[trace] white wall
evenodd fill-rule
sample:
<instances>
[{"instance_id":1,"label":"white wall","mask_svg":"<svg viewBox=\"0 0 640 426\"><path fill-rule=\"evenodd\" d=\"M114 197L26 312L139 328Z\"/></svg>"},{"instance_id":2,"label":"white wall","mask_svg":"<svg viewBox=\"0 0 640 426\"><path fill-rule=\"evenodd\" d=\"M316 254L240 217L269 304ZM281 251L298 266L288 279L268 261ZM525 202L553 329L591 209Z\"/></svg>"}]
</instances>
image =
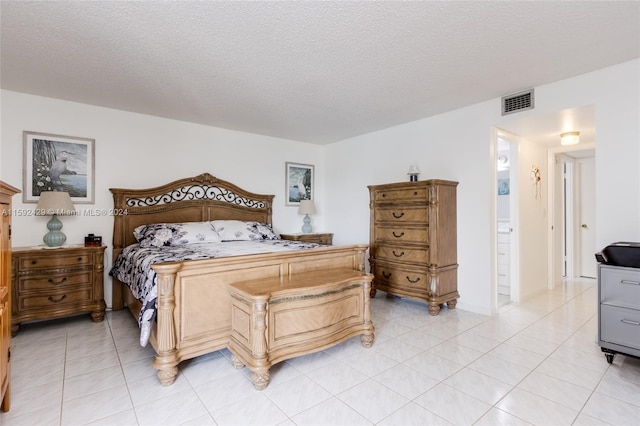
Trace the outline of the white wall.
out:
<instances>
[{"instance_id":1,"label":"white wall","mask_svg":"<svg viewBox=\"0 0 640 426\"><path fill-rule=\"evenodd\" d=\"M490 147L491 127L508 130L511 118L500 115L500 98L492 100L447 113L361 136L327 146L326 153L328 208L327 226L337 234L335 240L340 243L367 242L369 233L369 215L367 185L403 181L407 179L406 172L411 163L418 163L422 171L419 179L440 178L460 181L458 189L458 247L460 308L490 314L492 306L491 292L493 279L490 266L492 248L491 225L492 181ZM518 117L543 115L582 105L595 105L596 113L597 149L596 159L597 241L601 247L613 241L625 240L640 241L640 70L640 59L580 76L535 88L535 109L519 113ZM537 163L543 168L546 164L546 158Z\"/></svg>"},{"instance_id":2,"label":"white wall","mask_svg":"<svg viewBox=\"0 0 640 426\"><path fill-rule=\"evenodd\" d=\"M548 202L547 177L547 148L519 138L519 165L518 169L519 193L518 201L519 205L518 218L518 249L521 261L518 268L519 274L518 281L520 286L516 302L522 301L535 294L547 289L547 227L547 210ZM539 168L541 178L538 184L532 179L531 172L534 164Z\"/></svg>"},{"instance_id":3,"label":"white wall","mask_svg":"<svg viewBox=\"0 0 640 426\"><path fill-rule=\"evenodd\" d=\"M252 192L275 194L273 214L274 229L278 232L299 232L302 222L296 208L285 206L285 161L315 165L315 197L319 213L313 217L313 224L319 229L324 227L324 196L323 183L324 167L321 146L245 133L82 104L6 91L1 91L2 114L1 179L18 188L22 188L23 152L23 130L95 139L95 205L76 205L82 209L108 209L114 207L110 187L142 188L163 184L173 180L208 172L219 178L230 181ZM111 246L113 217L61 217L68 244L83 243L85 234L92 233L102 236L105 243ZM13 219L13 246L28 246L41 244L49 217L28 217L15 215ZM21 193L13 198L13 209L33 210L36 204L23 204ZM105 275L105 297L108 307L111 303L111 279ZM109 246L105 269L110 269L112 262Z\"/></svg>"}]
</instances>

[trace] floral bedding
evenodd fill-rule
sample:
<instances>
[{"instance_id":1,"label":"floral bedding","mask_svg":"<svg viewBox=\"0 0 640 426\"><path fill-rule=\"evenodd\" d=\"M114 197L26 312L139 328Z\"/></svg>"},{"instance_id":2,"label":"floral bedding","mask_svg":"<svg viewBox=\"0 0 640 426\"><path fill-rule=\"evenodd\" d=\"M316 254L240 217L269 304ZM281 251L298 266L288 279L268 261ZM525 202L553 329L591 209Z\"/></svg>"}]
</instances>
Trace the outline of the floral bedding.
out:
<instances>
[{"instance_id":1,"label":"floral bedding","mask_svg":"<svg viewBox=\"0 0 640 426\"><path fill-rule=\"evenodd\" d=\"M109 274L128 286L136 298L143 304L138 321L141 330L140 339L141 346L147 345L155 319L157 306L157 275L150 265L165 262L226 257L231 256L288 251L323 247L319 244L277 239L272 240L250 241L231 241L215 243L198 243L161 247L151 246L143 247L138 243L126 247L116 259Z\"/></svg>"}]
</instances>

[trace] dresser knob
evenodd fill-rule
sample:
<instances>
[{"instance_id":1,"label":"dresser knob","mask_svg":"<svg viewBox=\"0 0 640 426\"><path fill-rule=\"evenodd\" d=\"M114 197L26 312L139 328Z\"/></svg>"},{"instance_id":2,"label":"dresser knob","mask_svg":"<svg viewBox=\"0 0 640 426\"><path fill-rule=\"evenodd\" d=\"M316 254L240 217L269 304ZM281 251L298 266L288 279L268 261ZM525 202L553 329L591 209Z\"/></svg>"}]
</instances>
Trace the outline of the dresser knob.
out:
<instances>
[{"instance_id":1,"label":"dresser knob","mask_svg":"<svg viewBox=\"0 0 640 426\"><path fill-rule=\"evenodd\" d=\"M418 283L420 281L420 277L418 277L414 280L413 280L408 276L406 276L406 278L409 282L414 283Z\"/></svg>"},{"instance_id":2,"label":"dresser knob","mask_svg":"<svg viewBox=\"0 0 640 426\"><path fill-rule=\"evenodd\" d=\"M48 300L54 303L56 303L60 302L66 298L66 294L64 295L62 295L58 300L52 298L54 297L50 296L49 295Z\"/></svg>"},{"instance_id":3,"label":"dresser knob","mask_svg":"<svg viewBox=\"0 0 640 426\"><path fill-rule=\"evenodd\" d=\"M31 263L33 265L37 264L37 261L36 260L32 260Z\"/></svg>"},{"instance_id":4,"label":"dresser knob","mask_svg":"<svg viewBox=\"0 0 640 426\"><path fill-rule=\"evenodd\" d=\"M49 282L55 285L61 284L67 280L67 277L63 277L57 282L55 282L52 278L48 279L48 283Z\"/></svg>"},{"instance_id":5,"label":"dresser knob","mask_svg":"<svg viewBox=\"0 0 640 426\"><path fill-rule=\"evenodd\" d=\"M399 257L405 256L403 255L405 254L403 250L400 254L397 254L394 249L392 252L394 256Z\"/></svg>"},{"instance_id":6,"label":"dresser knob","mask_svg":"<svg viewBox=\"0 0 640 426\"><path fill-rule=\"evenodd\" d=\"M393 232L393 236L397 238L399 238L403 236L404 236L404 234L406 233L402 232L398 235L394 230Z\"/></svg>"},{"instance_id":7,"label":"dresser knob","mask_svg":"<svg viewBox=\"0 0 640 426\"><path fill-rule=\"evenodd\" d=\"M77 258L78 262L80 262L84 259L81 257L79 257Z\"/></svg>"},{"instance_id":8,"label":"dresser knob","mask_svg":"<svg viewBox=\"0 0 640 426\"><path fill-rule=\"evenodd\" d=\"M383 271L382 274L385 279L389 279L391 277L392 273L388 273L387 275L387 273Z\"/></svg>"},{"instance_id":9,"label":"dresser knob","mask_svg":"<svg viewBox=\"0 0 640 426\"><path fill-rule=\"evenodd\" d=\"M396 215L396 212L392 212L393 217L397 219L398 219L404 216L404 212L402 212L398 215Z\"/></svg>"}]
</instances>

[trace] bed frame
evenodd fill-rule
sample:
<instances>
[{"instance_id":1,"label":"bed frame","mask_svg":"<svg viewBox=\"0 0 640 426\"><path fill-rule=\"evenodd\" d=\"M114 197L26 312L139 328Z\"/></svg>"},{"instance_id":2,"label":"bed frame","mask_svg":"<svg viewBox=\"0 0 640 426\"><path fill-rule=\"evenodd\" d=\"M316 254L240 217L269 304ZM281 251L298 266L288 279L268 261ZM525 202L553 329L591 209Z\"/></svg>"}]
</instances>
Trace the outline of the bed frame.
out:
<instances>
[{"instance_id":1,"label":"bed frame","mask_svg":"<svg viewBox=\"0 0 640 426\"><path fill-rule=\"evenodd\" d=\"M161 385L171 385L177 376L178 364L182 361L228 347L231 331L231 299L228 288L229 283L266 278L291 276L298 273L339 268L347 268L364 272L367 245L325 247L300 251L236 256L223 258L161 263L153 266L157 274L158 296L157 320L149 341L157 354L153 363L157 371ZM231 183L205 173L194 177L178 180L158 187L143 189L130 189L110 188L114 198L113 260L127 246L136 242L132 231L139 225L166 222L170 223L233 219L248 221L257 221L272 224L272 195L261 195L246 191ZM133 296L126 285L113 277L113 310L121 309L126 305L137 320L141 305Z\"/></svg>"}]
</instances>

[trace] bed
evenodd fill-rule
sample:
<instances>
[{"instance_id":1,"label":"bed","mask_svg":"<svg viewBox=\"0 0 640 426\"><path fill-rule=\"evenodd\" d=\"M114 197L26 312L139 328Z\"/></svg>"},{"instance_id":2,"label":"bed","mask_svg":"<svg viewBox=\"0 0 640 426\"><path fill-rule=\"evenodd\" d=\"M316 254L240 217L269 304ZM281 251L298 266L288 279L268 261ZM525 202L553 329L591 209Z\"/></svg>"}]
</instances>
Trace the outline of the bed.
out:
<instances>
[{"instance_id":1,"label":"bed","mask_svg":"<svg viewBox=\"0 0 640 426\"><path fill-rule=\"evenodd\" d=\"M153 365L157 370L160 384L171 385L175 381L179 362L228 347L231 331L231 299L227 285L236 282L277 277L288 277L301 273L345 268L365 272L366 245L330 246L314 245L303 250L272 252L158 263L152 266L157 282L157 309L149 340L156 354ZM198 176L177 180L161 186L143 189L110 188L114 198L113 261L130 246L137 243L133 230L143 225L166 223L182 223L224 220L252 221L272 226L272 203L274 196L252 193L226 181L205 173ZM118 310L127 307L137 320L143 305L120 280L112 278L113 309Z\"/></svg>"}]
</instances>

